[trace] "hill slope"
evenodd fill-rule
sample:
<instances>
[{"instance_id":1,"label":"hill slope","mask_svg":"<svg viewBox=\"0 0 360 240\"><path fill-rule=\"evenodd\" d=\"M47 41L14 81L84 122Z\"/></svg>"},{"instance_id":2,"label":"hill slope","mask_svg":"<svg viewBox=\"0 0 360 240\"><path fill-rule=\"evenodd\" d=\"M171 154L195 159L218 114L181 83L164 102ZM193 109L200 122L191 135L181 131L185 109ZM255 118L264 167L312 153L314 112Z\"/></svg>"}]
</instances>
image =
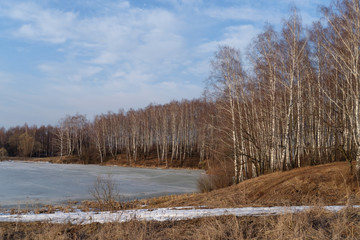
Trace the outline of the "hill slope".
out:
<instances>
[{"instance_id":1,"label":"hill slope","mask_svg":"<svg viewBox=\"0 0 360 240\"><path fill-rule=\"evenodd\" d=\"M349 169L349 165L346 161L327 164L296 169L290 171L273 173L247 180L237 185L213 191L209 193L193 194L185 196L173 197L175 196L149 200L147 203L149 207L186 206L199 206L204 205L210 207L230 207L253 206L299 205L323 204L326 205L346 204L350 201L359 205L360 201L359 182L353 181Z\"/></svg>"}]
</instances>

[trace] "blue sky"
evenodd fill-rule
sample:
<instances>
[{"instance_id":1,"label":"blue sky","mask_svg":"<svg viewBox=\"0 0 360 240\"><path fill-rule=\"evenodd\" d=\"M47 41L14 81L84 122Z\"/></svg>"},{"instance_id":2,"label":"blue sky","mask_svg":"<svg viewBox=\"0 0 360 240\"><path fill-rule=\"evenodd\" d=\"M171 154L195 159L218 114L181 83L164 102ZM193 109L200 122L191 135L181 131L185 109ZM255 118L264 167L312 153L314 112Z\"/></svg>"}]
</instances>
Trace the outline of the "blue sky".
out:
<instances>
[{"instance_id":1,"label":"blue sky","mask_svg":"<svg viewBox=\"0 0 360 240\"><path fill-rule=\"evenodd\" d=\"M204 87L204 81L210 73L209 61L220 44L231 45L245 52L247 46L256 35L262 31L265 23L269 23L280 29L282 19L288 17L290 7L294 4L298 7L305 25L319 18L318 5L329 5L331 0L227 0L222 1L208 0L137 0L133 1L89 0L1 0L0 8L0 126L10 127L26 123L30 125L56 125L61 117L78 113L86 115L91 121L94 115L111 111L116 112L120 109L141 108L151 103L163 104L173 100L190 99L200 97Z\"/></svg>"}]
</instances>

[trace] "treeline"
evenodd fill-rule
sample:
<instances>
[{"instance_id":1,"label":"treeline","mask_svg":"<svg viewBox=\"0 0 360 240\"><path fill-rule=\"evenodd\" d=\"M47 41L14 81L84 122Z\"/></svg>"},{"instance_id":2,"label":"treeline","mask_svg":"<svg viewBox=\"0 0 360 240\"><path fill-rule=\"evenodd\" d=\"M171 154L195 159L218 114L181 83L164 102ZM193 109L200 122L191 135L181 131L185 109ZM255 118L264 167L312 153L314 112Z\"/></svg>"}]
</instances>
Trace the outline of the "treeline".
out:
<instances>
[{"instance_id":1,"label":"treeline","mask_svg":"<svg viewBox=\"0 0 360 240\"><path fill-rule=\"evenodd\" d=\"M235 48L228 46L220 46L212 61L212 70L205 92L205 98L191 101L173 102L163 105L150 105L144 109L98 115L91 122L81 115L69 116L61 120L58 126L51 126L38 128L25 126L0 131L0 146L8 155L49 156L67 156L76 155L88 162L102 162L110 158L116 160L121 156L127 159L128 164L136 164L136 161L156 158L159 165L170 166L182 166L187 159L194 159L198 164L213 168L212 174L222 174L228 176L228 184L232 181L237 182L269 172L341 160L356 161L356 172L360 173L360 9L358 0L341 0L321 9L323 16L321 21L315 22L306 30L302 25L301 19L295 7L289 18L284 20L280 32L268 25L253 41L246 56L248 70L243 67L241 52Z\"/></svg>"},{"instance_id":2,"label":"treeline","mask_svg":"<svg viewBox=\"0 0 360 240\"><path fill-rule=\"evenodd\" d=\"M7 130L4 128L0 128L0 157L12 156L31 157L29 156L40 157L47 157L56 155L56 150L54 144L54 134L57 128L50 126L43 126L39 127L33 126L29 127L26 123L24 126L13 127Z\"/></svg>"},{"instance_id":3,"label":"treeline","mask_svg":"<svg viewBox=\"0 0 360 240\"><path fill-rule=\"evenodd\" d=\"M163 105L150 105L144 109L137 110L121 111L117 113L109 113L96 116L93 121L89 121L84 115L77 114L73 116L67 116L59 121L58 126L43 126L39 128L26 126L7 129L0 129L0 146L3 155L28 157L71 156L77 156L83 163L102 163L110 159L117 160L125 157L129 165L137 164L137 160L157 159L157 164L168 167L173 166L184 166L185 160L191 160L194 167L210 158L210 153L207 149L206 143L210 133L205 120L213 105L202 100L176 101Z\"/></svg>"}]
</instances>

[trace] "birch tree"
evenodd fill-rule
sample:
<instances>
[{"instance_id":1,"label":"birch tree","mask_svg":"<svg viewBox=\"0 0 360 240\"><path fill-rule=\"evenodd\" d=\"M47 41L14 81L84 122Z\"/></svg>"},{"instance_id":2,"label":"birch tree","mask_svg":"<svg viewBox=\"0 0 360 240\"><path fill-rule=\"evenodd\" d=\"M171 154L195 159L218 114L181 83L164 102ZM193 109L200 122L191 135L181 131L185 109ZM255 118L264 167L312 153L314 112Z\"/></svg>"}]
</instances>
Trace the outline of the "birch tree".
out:
<instances>
[{"instance_id":1,"label":"birch tree","mask_svg":"<svg viewBox=\"0 0 360 240\"><path fill-rule=\"evenodd\" d=\"M210 84L213 94L217 94L217 106L221 115L225 118L229 119L230 125L221 130L224 134L225 138L223 141L224 144L230 140L232 152L231 156L233 160L234 170L234 182L238 183L243 180L243 168L244 164L242 160L240 147L242 139L241 135L241 120L239 117L241 113L238 112L241 105L240 93L239 92L243 86L245 75L242 69L240 52L233 48L226 46L222 46L215 55L215 59L212 63L213 72Z\"/></svg>"},{"instance_id":2,"label":"birch tree","mask_svg":"<svg viewBox=\"0 0 360 240\"><path fill-rule=\"evenodd\" d=\"M253 46L253 52L250 56L257 79L264 90L264 100L268 102L269 106L268 110L269 122L268 121L270 135L269 140L269 152L270 157L269 164L269 169L273 171L280 168L280 163L279 158L277 155L279 143L278 132L278 111L280 110L278 107L279 100L277 96L278 92L279 71L278 69L280 65L278 56L279 52L279 42L278 35L271 26L267 26L264 32L258 35Z\"/></svg>"},{"instance_id":3,"label":"birch tree","mask_svg":"<svg viewBox=\"0 0 360 240\"><path fill-rule=\"evenodd\" d=\"M360 9L358 0L343 0L341 1L335 1L331 7L322 9L327 25L322 32L322 46L327 53L339 73L337 80L337 88L340 90L343 100L340 104L333 98L329 92L324 91L329 100L344 112L344 121L349 123L349 129L348 130L351 135L351 139L356 147L355 155L356 167L356 174L360 174L360 91Z\"/></svg>"},{"instance_id":4,"label":"birch tree","mask_svg":"<svg viewBox=\"0 0 360 240\"><path fill-rule=\"evenodd\" d=\"M306 49L307 43L306 39L304 39L301 21L296 9L294 7L293 13L288 20L284 22L282 32L282 37L280 45L281 57L281 69L283 77L282 77L281 82L285 90L285 129L283 137L283 149L281 157L283 164L283 168L288 169L295 166L295 165L300 166L300 160L295 164L294 154L299 152L299 148L302 146L301 127L302 89L301 83L302 83L303 72L301 70L301 65L303 62L304 54ZM297 136L293 136L295 132Z\"/></svg>"}]
</instances>

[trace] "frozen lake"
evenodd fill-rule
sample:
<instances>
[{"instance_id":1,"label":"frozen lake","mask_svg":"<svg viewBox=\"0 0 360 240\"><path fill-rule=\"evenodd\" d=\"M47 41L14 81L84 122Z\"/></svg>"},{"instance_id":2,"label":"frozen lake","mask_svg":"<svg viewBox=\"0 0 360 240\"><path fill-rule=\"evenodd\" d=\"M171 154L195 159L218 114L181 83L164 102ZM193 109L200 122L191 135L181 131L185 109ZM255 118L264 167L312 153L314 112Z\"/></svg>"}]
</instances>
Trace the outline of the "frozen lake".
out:
<instances>
[{"instance_id":1,"label":"frozen lake","mask_svg":"<svg viewBox=\"0 0 360 240\"><path fill-rule=\"evenodd\" d=\"M31 208L46 204L61 204L70 201L79 201L92 199L90 192L99 177L105 179L109 178L117 184L117 188L121 196L121 200L128 200L152 197L164 195L197 192L196 186L198 177L205 172L193 170L156 169L134 168L111 166L85 165L71 164L60 164L8 161L4 161L0 163L0 208L19 207L27 207Z\"/></svg>"}]
</instances>

